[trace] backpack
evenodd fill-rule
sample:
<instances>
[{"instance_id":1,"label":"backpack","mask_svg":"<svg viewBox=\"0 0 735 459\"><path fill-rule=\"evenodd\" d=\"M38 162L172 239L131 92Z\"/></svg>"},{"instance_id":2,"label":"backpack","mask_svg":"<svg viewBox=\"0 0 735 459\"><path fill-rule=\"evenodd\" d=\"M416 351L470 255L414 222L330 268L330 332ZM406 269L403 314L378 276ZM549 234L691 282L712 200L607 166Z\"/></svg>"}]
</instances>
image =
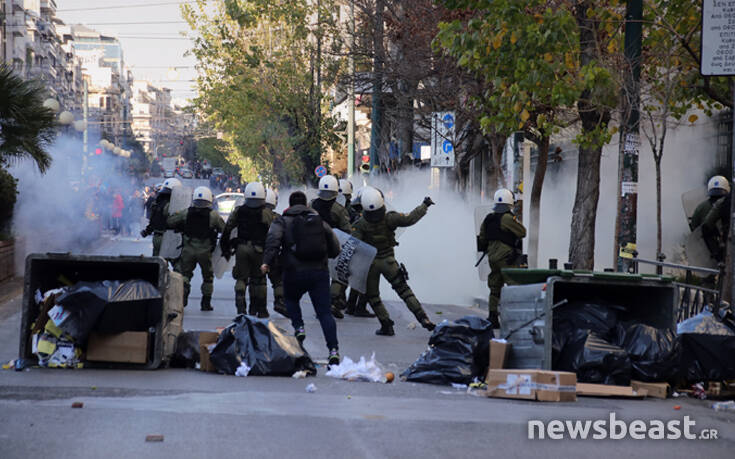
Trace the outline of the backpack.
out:
<instances>
[{"instance_id":1,"label":"backpack","mask_svg":"<svg viewBox=\"0 0 735 459\"><path fill-rule=\"evenodd\" d=\"M292 228L293 245L292 250L297 259L304 261L319 261L325 259L328 255L326 233L323 227L323 220L319 215L308 212L305 212L294 217Z\"/></svg>"}]
</instances>

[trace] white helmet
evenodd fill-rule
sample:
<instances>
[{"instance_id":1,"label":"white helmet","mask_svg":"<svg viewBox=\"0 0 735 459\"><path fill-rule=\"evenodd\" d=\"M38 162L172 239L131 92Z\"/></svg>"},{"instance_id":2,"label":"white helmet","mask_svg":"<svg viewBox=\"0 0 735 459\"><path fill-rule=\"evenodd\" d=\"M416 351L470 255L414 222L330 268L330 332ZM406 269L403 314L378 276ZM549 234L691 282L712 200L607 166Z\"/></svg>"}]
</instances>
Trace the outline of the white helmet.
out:
<instances>
[{"instance_id":1,"label":"white helmet","mask_svg":"<svg viewBox=\"0 0 735 459\"><path fill-rule=\"evenodd\" d=\"M374 211L383 208L385 204L383 195L380 191L372 187L365 187L360 196L360 202L362 206L364 211Z\"/></svg>"},{"instance_id":2,"label":"white helmet","mask_svg":"<svg viewBox=\"0 0 735 459\"><path fill-rule=\"evenodd\" d=\"M254 208L260 207L265 204L266 194L265 189L261 182L250 182L246 187L244 192L245 198L245 205L249 207Z\"/></svg>"},{"instance_id":3,"label":"white helmet","mask_svg":"<svg viewBox=\"0 0 735 459\"><path fill-rule=\"evenodd\" d=\"M506 204L510 206L514 205L514 198L513 194L509 189L501 188L495 192L494 197L494 204Z\"/></svg>"},{"instance_id":4,"label":"white helmet","mask_svg":"<svg viewBox=\"0 0 735 459\"><path fill-rule=\"evenodd\" d=\"M175 187L180 186L183 184L176 178L167 178L163 183L162 188L168 189L170 190L174 188Z\"/></svg>"},{"instance_id":5,"label":"white helmet","mask_svg":"<svg viewBox=\"0 0 735 459\"><path fill-rule=\"evenodd\" d=\"M717 197L726 195L730 193L730 186L729 182L725 177L721 176L713 176L708 183L708 195L710 196Z\"/></svg>"},{"instance_id":6,"label":"white helmet","mask_svg":"<svg viewBox=\"0 0 735 459\"><path fill-rule=\"evenodd\" d=\"M325 175L320 179L318 187L318 195L321 199L328 200L332 200L336 199L340 189L338 180L334 176L330 175Z\"/></svg>"},{"instance_id":7,"label":"white helmet","mask_svg":"<svg viewBox=\"0 0 735 459\"><path fill-rule=\"evenodd\" d=\"M208 187L200 186L195 189L192 196L192 201L199 207L206 207L211 206L213 200L213 196L211 191Z\"/></svg>"},{"instance_id":8,"label":"white helmet","mask_svg":"<svg viewBox=\"0 0 735 459\"><path fill-rule=\"evenodd\" d=\"M266 188L265 204L270 205L274 208L277 206L278 202L278 194L275 190L271 188Z\"/></svg>"},{"instance_id":9,"label":"white helmet","mask_svg":"<svg viewBox=\"0 0 735 459\"><path fill-rule=\"evenodd\" d=\"M353 186L351 182L349 180L345 179L340 179L339 182L339 192L344 195L352 195L353 193Z\"/></svg>"}]
</instances>

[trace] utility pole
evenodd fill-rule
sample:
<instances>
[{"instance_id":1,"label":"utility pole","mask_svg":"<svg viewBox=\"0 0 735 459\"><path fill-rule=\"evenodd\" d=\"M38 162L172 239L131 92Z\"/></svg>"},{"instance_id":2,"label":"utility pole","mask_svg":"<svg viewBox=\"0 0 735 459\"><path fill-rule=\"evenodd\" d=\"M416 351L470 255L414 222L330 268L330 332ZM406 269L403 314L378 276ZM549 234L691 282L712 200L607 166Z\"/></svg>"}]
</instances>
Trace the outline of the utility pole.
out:
<instances>
[{"instance_id":1,"label":"utility pole","mask_svg":"<svg viewBox=\"0 0 735 459\"><path fill-rule=\"evenodd\" d=\"M83 104L83 119L84 123L83 140L83 148L82 171L82 175L83 177L87 169L88 153L88 82L86 78L83 78L83 95L84 99Z\"/></svg>"},{"instance_id":2,"label":"utility pole","mask_svg":"<svg viewBox=\"0 0 735 459\"><path fill-rule=\"evenodd\" d=\"M380 147L382 138L382 125L383 109L382 98L383 76L383 22L384 0L376 0L376 5L374 27L374 58L372 97L371 126L370 157L371 170L378 164Z\"/></svg>"},{"instance_id":3,"label":"utility pole","mask_svg":"<svg viewBox=\"0 0 735 459\"><path fill-rule=\"evenodd\" d=\"M626 68L624 84L623 121L621 128L619 159L618 213L616 220L616 249L617 270L621 272L630 272L634 266L631 260L636 251L637 225L638 161L640 140L639 135L640 75L642 31L642 0L628 0L626 8L625 39L624 55L629 68Z\"/></svg>"},{"instance_id":4,"label":"utility pole","mask_svg":"<svg viewBox=\"0 0 735 459\"><path fill-rule=\"evenodd\" d=\"M349 76L348 119L348 147L347 170L347 178L351 179L353 174L355 162L354 153L355 155L355 68L354 57L355 35L355 9L354 0L350 0L350 17L349 48L348 62L350 78Z\"/></svg>"}]
</instances>

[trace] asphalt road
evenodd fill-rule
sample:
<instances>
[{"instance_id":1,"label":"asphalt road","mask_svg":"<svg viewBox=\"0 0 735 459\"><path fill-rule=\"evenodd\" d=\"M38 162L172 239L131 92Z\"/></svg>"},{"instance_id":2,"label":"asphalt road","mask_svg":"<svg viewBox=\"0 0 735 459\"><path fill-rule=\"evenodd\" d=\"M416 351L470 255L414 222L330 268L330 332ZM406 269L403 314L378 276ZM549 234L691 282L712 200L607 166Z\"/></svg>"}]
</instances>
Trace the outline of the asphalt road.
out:
<instances>
[{"instance_id":1,"label":"asphalt road","mask_svg":"<svg viewBox=\"0 0 735 459\"><path fill-rule=\"evenodd\" d=\"M714 412L707 401L685 399L639 400L582 398L572 403L547 403L493 399L469 395L462 389L397 381L392 384L349 382L326 377L322 366L315 378L235 377L178 369L150 371L94 370L52 370L0 371L0 459L46 456L57 458L143 457L184 458L221 457L424 457L596 457L607 458L637 457L660 458L688 457L731 458L735 449L735 413ZM667 420L691 416L696 422L695 432L707 427L718 429L718 440L528 440L528 420L607 420L613 411L618 419ZM374 319L345 318L337 323L342 355L355 359L373 354L388 369L400 374L425 348L430 334L419 327L409 328L414 319L402 303L387 302L396 324L396 337L376 337L373 333L379 323ZM227 325L235 314L233 282L230 276L215 281L214 312L198 311L200 277L197 271L184 321L184 329L208 329ZM21 301L17 297L0 308L0 360L7 361L17 356ZM305 345L316 361L328 355L318 323L307 301L303 302L308 337ZM150 240L123 239L105 242L96 252L113 254L150 254ZM425 305L435 321L482 313L474 308L446 305ZM291 331L289 322L274 313L271 320ZM163 434L164 442L145 442L149 434ZM317 392L307 394L305 386L315 383ZM82 409L70 408L75 400L85 403Z\"/></svg>"}]
</instances>

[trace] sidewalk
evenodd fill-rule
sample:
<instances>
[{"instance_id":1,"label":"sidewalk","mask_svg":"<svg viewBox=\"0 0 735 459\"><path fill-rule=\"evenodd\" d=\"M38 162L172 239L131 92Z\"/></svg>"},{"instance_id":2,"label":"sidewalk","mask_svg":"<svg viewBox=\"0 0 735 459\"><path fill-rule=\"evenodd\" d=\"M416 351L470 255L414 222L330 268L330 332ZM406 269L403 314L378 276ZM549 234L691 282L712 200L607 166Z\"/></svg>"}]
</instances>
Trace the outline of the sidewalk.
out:
<instances>
[{"instance_id":1,"label":"sidewalk","mask_svg":"<svg viewBox=\"0 0 735 459\"><path fill-rule=\"evenodd\" d=\"M0 283L0 318L5 317L4 309L10 304L13 299L23 294L24 281L24 277L14 277Z\"/></svg>"}]
</instances>

